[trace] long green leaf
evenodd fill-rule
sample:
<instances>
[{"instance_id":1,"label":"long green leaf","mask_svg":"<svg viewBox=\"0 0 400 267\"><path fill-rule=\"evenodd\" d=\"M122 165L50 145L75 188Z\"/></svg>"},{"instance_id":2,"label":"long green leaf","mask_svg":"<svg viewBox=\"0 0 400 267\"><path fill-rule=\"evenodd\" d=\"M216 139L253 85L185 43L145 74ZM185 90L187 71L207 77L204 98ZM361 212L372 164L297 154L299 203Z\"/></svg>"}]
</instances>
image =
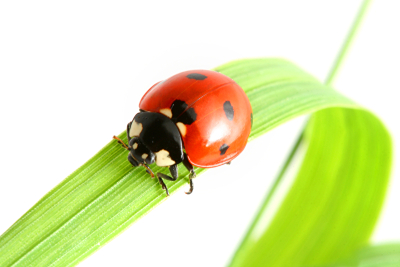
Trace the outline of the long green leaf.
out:
<instances>
[{"instance_id":1,"label":"long green leaf","mask_svg":"<svg viewBox=\"0 0 400 267\"><path fill-rule=\"evenodd\" d=\"M391 139L383 124L371 113L361 108L357 109L351 108L332 108L319 111L312 116L305 133L305 139L308 143L308 149L296 179L272 220L268 223L266 215L270 212L270 205L277 205L269 201L265 202L247 235L231 262L231 266L312 266L328 263L347 256L362 246L366 245L379 215L387 186L391 163Z\"/></svg>"},{"instance_id":2,"label":"long green leaf","mask_svg":"<svg viewBox=\"0 0 400 267\"><path fill-rule=\"evenodd\" d=\"M254 125L250 138L252 140L273 128L297 116L325 109L329 110L319 112L307 133L308 138L321 134L322 138L331 137L336 140L345 138L340 134L334 136L323 127L329 125L333 132L347 127L346 121L362 130L365 136L360 138L360 143L364 144L372 140L377 147L363 147L360 151L368 152L364 158L365 162L355 159L353 166L365 167L364 179L360 185L361 175L357 173L335 176L342 168L336 165L336 169L323 160L318 163L311 164L311 159L306 159L305 166L321 166L319 175L310 180L297 179L280 211L271 225L271 229L263 242L276 244L270 240L277 241L276 256L271 257L271 262L280 262L289 255L298 255L302 250L296 251L299 242L318 243L320 237L331 229L333 223L338 223L341 230L347 221L346 231L335 231L336 235L352 233L351 243L345 245L332 235L326 245L318 247L317 261L331 259L336 250L344 253L364 242L378 214L386 186L390 159L390 139L381 123L367 111L357 110L358 105L332 89L324 85L291 63L280 59L253 59L232 62L217 69L235 80L241 85L248 95L253 107ZM91 159L67 178L44 197L0 237L0 266L73 266L108 242L157 205L166 200L164 192L156 181L149 178L148 174L141 168L132 168L126 158L126 152L115 142L110 142ZM177 182L166 182L172 195L188 181L180 178ZM293 215L303 213L304 224L294 226L291 222ZM308 154L315 154L317 149L325 146L321 142L311 143ZM333 150L323 149L323 155L333 153L340 156L338 144L334 142L338 147L328 144ZM358 189L341 198L338 189L343 189L348 193L347 186ZM379 165L369 162L370 153L377 153L374 157L380 163L385 156L386 161ZM321 202L322 207L312 212L313 207L311 200ZM241 253L234 262L246 263L245 253ZM255 248L252 243L246 243L244 251L251 252ZM348 144L351 153L356 153L352 142L359 138L352 138ZM306 245L308 255L314 254L313 245ZM336 171L333 175L324 171L325 165ZM318 200L328 192L334 199ZM187 177L188 173L181 166L179 170L182 177ZM351 119L346 120L347 112L362 120ZM353 221L352 211L361 216L358 221ZM369 215L363 214L366 204L370 205ZM359 227L358 222L367 223L355 232L354 227ZM311 171L303 168L301 178ZM322 235L306 236L309 232L313 233L318 232ZM350 205L352 210L343 204L358 200ZM258 254L254 256L255 261L261 260ZM358 136L358 132L344 135ZM370 136L379 138L379 140L367 137L368 131ZM290 240L290 234L299 233ZM156 172L162 169L152 166ZM340 120L338 114L346 115ZM205 170L196 169L198 174ZM342 187L341 181L348 181ZM380 173L379 178L375 177L375 173ZM372 190L376 195L371 199ZM285 223L280 227L275 227L280 223ZM119 136L126 140L123 133ZM296 206L291 207L292 200ZM333 217L338 214L346 216ZM343 208L344 213L338 212Z\"/></svg>"},{"instance_id":3,"label":"long green leaf","mask_svg":"<svg viewBox=\"0 0 400 267\"><path fill-rule=\"evenodd\" d=\"M400 244L383 244L381 245L369 246L361 249L355 253L350 257L338 263L327 266L325 267L396 267L400 266Z\"/></svg>"}]
</instances>

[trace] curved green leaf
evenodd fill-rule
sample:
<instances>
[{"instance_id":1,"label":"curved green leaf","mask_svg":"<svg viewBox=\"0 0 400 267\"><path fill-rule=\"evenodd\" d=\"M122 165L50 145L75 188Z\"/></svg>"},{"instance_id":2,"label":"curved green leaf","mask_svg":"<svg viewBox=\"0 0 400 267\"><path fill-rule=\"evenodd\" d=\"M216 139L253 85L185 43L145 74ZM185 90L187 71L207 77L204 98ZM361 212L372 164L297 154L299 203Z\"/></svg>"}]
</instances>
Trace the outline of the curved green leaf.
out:
<instances>
[{"instance_id":1,"label":"curved green leaf","mask_svg":"<svg viewBox=\"0 0 400 267\"><path fill-rule=\"evenodd\" d=\"M387 182L390 162L390 139L384 127L372 114L359 108L355 103L315 79L291 63L280 59L252 59L237 61L223 66L217 69L237 81L247 93L252 104L254 121L250 141L271 129L297 116L325 109L314 116L306 134L310 144L303 167L288 195L270 226L257 240L247 239L234 260L233 265L263 264L263 266L280 266L288 260L299 259L303 262L322 262L331 260L337 252L343 255L364 243L370 233L380 209ZM132 168L126 158L126 153L117 142L112 141L86 163L45 196L0 237L0 266L73 266L105 244L167 198L156 180L149 179L143 168ZM176 182L167 182L171 195L187 183L187 179L180 179ZM179 167L181 177L187 177L187 171ZM351 238L346 242L342 238L350 233ZM160 171L159 167L151 166L155 172ZM321 239L326 234L328 243ZM197 169L198 175L205 170ZM119 136L125 140L125 133ZM372 154L375 161L370 160Z\"/></svg>"},{"instance_id":2,"label":"curved green leaf","mask_svg":"<svg viewBox=\"0 0 400 267\"><path fill-rule=\"evenodd\" d=\"M367 244L381 209L388 182L392 156L390 136L380 120L371 113L359 107L346 105L350 108L331 108L318 111L312 116L305 132L305 137L308 147L303 163L291 188L271 221L264 215L269 213L271 205L277 205L266 199L257 217L231 262L231 266L312 266L328 263L347 256L362 246Z\"/></svg>"},{"instance_id":3,"label":"curved green leaf","mask_svg":"<svg viewBox=\"0 0 400 267\"><path fill-rule=\"evenodd\" d=\"M382 267L396 267L400 266L400 244L380 244L382 245L369 246L361 249L345 260L338 263L327 266L328 267Z\"/></svg>"}]
</instances>

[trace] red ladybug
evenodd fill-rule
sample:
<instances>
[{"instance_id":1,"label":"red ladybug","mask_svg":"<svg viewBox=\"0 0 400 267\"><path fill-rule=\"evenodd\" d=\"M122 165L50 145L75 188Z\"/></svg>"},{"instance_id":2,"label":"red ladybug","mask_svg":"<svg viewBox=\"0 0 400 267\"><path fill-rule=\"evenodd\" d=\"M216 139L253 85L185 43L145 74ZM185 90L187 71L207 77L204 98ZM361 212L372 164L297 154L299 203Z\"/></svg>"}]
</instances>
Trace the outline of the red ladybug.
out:
<instances>
[{"instance_id":1,"label":"red ladybug","mask_svg":"<svg viewBox=\"0 0 400 267\"><path fill-rule=\"evenodd\" d=\"M203 168L210 168L229 163L242 152L246 145L251 130L252 120L252 111L250 103L242 88L234 81L228 77L218 72L206 70L194 70L183 72L175 75L166 80L157 83L150 88L142 98L139 104L140 111L127 126L128 146L119 139L114 137L129 150L128 160L134 166L144 166L153 178L154 174L147 165L155 162L159 166L168 166L172 177L161 173L157 173L158 180L168 195L168 190L162 179L174 181L178 178L177 164L182 162L189 171L190 190L189 195L193 190L192 179L196 176L192 165Z\"/></svg>"}]
</instances>

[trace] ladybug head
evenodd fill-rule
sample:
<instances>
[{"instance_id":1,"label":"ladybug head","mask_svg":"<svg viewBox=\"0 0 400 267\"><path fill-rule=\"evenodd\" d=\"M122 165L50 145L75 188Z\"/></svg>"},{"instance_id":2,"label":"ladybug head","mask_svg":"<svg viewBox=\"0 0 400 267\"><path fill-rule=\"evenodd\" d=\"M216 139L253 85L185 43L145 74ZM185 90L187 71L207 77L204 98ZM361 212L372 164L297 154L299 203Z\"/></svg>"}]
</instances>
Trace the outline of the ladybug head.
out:
<instances>
[{"instance_id":1,"label":"ladybug head","mask_svg":"<svg viewBox=\"0 0 400 267\"><path fill-rule=\"evenodd\" d=\"M139 164L145 162L148 164L155 163L159 166L171 166L182 162L183 158L183 148L182 139L177 125L168 117L161 113L140 111L142 112L137 113L133 119L128 125L127 132L128 133L130 156ZM131 163L136 166L135 162Z\"/></svg>"},{"instance_id":2,"label":"ladybug head","mask_svg":"<svg viewBox=\"0 0 400 267\"><path fill-rule=\"evenodd\" d=\"M134 137L129 141L130 154L139 164L143 164L144 162L147 164L151 164L155 162L155 157L154 153L143 144L139 137Z\"/></svg>"}]
</instances>

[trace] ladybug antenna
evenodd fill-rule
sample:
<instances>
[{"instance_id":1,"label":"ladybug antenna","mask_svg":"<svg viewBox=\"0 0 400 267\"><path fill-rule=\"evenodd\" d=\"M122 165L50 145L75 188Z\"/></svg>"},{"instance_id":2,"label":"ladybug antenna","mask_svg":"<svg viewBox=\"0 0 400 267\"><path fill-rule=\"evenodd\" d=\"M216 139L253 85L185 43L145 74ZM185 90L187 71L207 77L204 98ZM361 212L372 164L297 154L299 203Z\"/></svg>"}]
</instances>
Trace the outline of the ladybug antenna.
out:
<instances>
[{"instance_id":1,"label":"ladybug antenna","mask_svg":"<svg viewBox=\"0 0 400 267\"><path fill-rule=\"evenodd\" d=\"M130 150L129 146L124 143L121 139L114 135L113 138L114 139L118 141L118 143L120 143L125 149Z\"/></svg>"},{"instance_id":2,"label":"ladybug antenna","mask_svg":"<svg viewBox=\"0 0 400 267\"><path fill-rule=\"evenodd\" d=\"M147 167L147 164L143 163L142 163L142 165L147 171L151 176L153 179L155 176L153 172L148 165Z\"/></svg>"}]
</instances>

